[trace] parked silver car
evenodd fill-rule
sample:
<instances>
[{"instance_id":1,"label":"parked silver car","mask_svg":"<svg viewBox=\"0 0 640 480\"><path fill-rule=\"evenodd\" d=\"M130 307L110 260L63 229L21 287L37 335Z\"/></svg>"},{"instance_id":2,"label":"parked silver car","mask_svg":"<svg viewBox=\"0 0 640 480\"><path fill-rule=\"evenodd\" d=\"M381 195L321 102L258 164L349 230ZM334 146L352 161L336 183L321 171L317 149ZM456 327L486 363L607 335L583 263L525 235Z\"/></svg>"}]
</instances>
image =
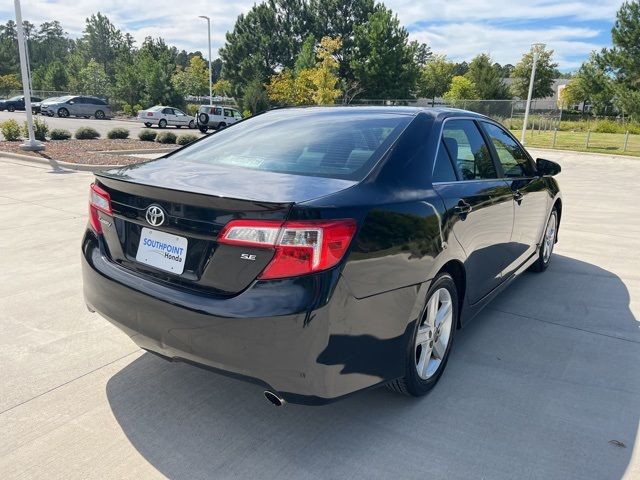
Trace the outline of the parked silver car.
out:
<instances>
[{"instance_id":1,"label":"parked silver car","mask_svg":"<svg viewBox=\"0 0 640 480\"><path fill-rule=\"evenodd\" d=\"M138 111L137 120L143 123L147 128L157 124L159 128L164 128L168 126L174 126L177 128L186 127L191 128L195 128L196 124L195 118L186 114L179 109L172 107L157 105L146 110L142 110Z\"/></svg>"},{"instance_id":2,"label":"parked silver car","mask_svg":"<svg viewBox=\"0 0 640 480\"><path fill-rule=\"evenodd\" d=\"M50 116L58 116L62 118L73 116L89 118L93 116L97 119L112 118L112 112L110 107L106 101L92 96L73 96L69 95L55 99L51 102L42 102L41 107L41 113Z\"/></svg>"}]
</instances>

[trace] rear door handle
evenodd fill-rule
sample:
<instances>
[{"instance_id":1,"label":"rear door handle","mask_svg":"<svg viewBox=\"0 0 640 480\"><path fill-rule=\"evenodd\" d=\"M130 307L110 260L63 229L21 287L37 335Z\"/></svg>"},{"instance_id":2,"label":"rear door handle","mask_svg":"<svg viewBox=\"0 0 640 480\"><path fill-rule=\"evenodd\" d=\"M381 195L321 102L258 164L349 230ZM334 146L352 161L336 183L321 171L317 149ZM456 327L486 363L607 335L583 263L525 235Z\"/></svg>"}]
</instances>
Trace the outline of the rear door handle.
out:
<instances>
[{"instance_id":1,"label":"rear door handle","mask_svg":"<svg viewBox=\"0 0 640 480\"><path fill-rule=\"evenodd\" d=\"M468 203L463 200L460 200L456 206L454 207L454 211L457 215L461 215L462 216L467 214L471 212L472 208L472 206Z\"/></svg>"}]
</instances>

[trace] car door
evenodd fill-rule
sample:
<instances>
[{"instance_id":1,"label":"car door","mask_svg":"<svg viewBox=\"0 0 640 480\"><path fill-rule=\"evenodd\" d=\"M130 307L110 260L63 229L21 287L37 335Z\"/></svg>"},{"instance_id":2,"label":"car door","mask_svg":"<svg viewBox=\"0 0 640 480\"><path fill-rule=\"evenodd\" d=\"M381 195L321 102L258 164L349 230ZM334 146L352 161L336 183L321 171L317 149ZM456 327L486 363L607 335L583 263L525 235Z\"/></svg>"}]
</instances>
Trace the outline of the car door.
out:
<instances>
[{"instance_id":1,"label":"car door","mask_svg":"<svg viewBox=\"0 0 640 480\"><path fill-rule=\"evenodd\" d=\"M188 125L189 122L188 117L185 113L178 109L174 109L173 108L176 125L184 126Z\"/></svg>"},{"instance_id":2,"label":"car door","mask_svg":"<svg viewBox=\"0 0 640 480\"><path fill-rule=\"evenodd\" d=\"M229 125L235 122L232 110L224 107L223 112L223 119L222 121Z\"/></svg>"},{"instance_id":3,"label":"car door","mask_svg":"<svg viewBox=\"0 0 640 480\"><path fill-rule=\"evenodd\" d=\"M86 115L85 108L85 104L84 97L76 97L68 101L70 107L68 108L70 115L78 116L82 116Z\"/></svg>"},{"instance_id":4,"label":"car door","mask_svg":"<svg viewBox=\"0 0 640 480\"><path fill-rule=\"evenodd\" d=\"M514 199L514 226L510 246L510 255L512 260L506 268L502 275L508 275L513 272L532 255L536 252L546 220L550 199L546 189L544 179L537 174L534 162L520 144L502 127L492 122L482 121L481 125L490 141L493 152L499 164L500 173L508 183Z\"/></svg>"},{"instance_id":5,"label":"car door","mask_svg":"<svg viewBox=\"0 0 640 480\"><path fill-rule=\"evenodd\" d=\"M163 109L162 109L160 117L162 120L162 118L166 120L168 126L169 125L175 125L175 121L173 111L173 109L168 107Z\"/></svg>"},{"instance_id":6,"label":"car door","mask_svg":"<svg viewBox=\"0 0 640 480\"><path fill-rule=\"evenodd\" d=\"M500 284L502 280L502 272L507 264L514 217L513 196L506 182L500 178L489 148L476 122L471 119L452 119L445 120L435 165L434 174L440 169L439 164L447 158L456 169L456 180L440 181L434 178L433 187L443 200L447 211L446 223L466 254L467 289L469 301L474 304Z\"/></svg>"}]
</instances>

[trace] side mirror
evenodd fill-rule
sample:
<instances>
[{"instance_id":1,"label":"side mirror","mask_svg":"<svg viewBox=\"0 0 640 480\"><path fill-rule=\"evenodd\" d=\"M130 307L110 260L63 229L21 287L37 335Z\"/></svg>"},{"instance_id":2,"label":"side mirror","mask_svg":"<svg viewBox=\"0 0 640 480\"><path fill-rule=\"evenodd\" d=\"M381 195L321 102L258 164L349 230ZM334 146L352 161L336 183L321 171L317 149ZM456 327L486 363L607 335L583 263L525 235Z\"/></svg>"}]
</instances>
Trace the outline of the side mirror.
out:
<instances>
[{"instance_id":1,"label":"side mirror","mask_svg":"<svg viewBox=\"0 0 640 480\"><path fill-rule=\"evenodd\" d=\"M540 158L536 159L536 165L538 173L542 176L554 176L561 172L561 166L556 162Z\"/></svg>"}]
</instances>

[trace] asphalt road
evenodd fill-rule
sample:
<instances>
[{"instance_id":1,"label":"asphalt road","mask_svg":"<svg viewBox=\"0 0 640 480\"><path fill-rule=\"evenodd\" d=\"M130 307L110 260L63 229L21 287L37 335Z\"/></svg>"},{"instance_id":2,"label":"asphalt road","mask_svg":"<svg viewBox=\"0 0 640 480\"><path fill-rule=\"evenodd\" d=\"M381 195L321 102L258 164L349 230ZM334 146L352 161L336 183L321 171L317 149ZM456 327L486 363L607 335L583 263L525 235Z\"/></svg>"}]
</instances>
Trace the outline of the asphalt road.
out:
<instances>
[{"instance_id":1,"label":"asphalt road","mask_svg":"<svg viewBox=\"0 0 640 480\"><path fill-rule=\"evenodd\" d=\"M79 127L89 126L94 128L100 133L102 138L105 138L108 131L114 128L119 127L127 128L130 132L130 138L136 138L140 130L146 128L143 124L132 120L118 120L114 119L108 120L97 120L93 118L88 119L72 117L66 118L52 117L37 115L34 117L43 120L44 118L50 129L57 128L62 128L68 130L73 134ZM11 118L16 120L21 124L26 120L26 116L25 112L17 112L0 111L0 123ZM196 129L187 129L183 127L179 131L184 133L188 132L199 136L202 134ZM178 130L174 127L167 127L167 130ZM0 140L2 136L0 133ZM157 127L152 128L157 129Z\"/></svg>"},{"instance_id":2,"label":"asphalt road","mask_svg":"<svg viewBox=\"0 0 640 480\"><path fill-rule=\"evenodd\" d=\"M640 211L636 209L640 160L545 151L544 157L560 160L564 170L558 177L564 192L564 209L559 243L550 268L543 274L525 274L458 335L447 370L437 388L423 399L408 399L382 389L364 392L323 408L289 405L278 410L264 400L258 387L182 364L172 364L138 350L128 337L97 315L88 313L83 305L79 261L80 238L86 223L87 188L92 176L84 173L57 173L44 166L6 159L0 162L0 479L225 479L229 478L382 479L599 479L640 478Z\"/></svg>"}]
</instances>

